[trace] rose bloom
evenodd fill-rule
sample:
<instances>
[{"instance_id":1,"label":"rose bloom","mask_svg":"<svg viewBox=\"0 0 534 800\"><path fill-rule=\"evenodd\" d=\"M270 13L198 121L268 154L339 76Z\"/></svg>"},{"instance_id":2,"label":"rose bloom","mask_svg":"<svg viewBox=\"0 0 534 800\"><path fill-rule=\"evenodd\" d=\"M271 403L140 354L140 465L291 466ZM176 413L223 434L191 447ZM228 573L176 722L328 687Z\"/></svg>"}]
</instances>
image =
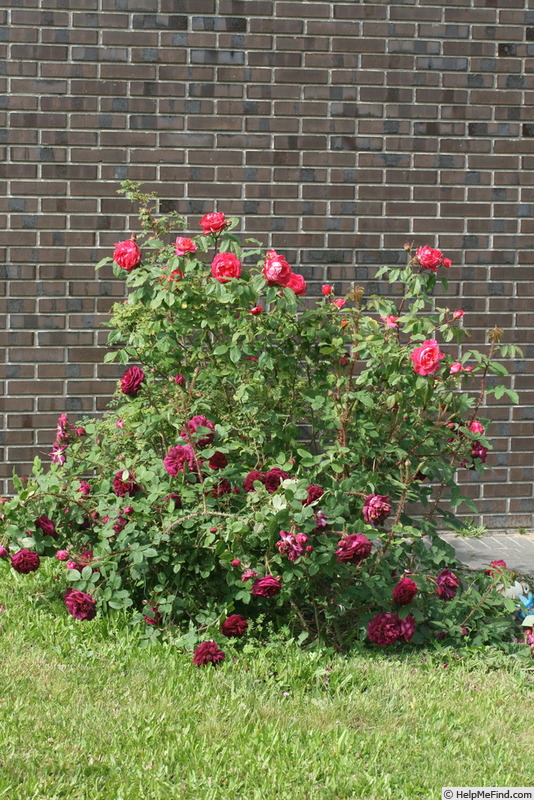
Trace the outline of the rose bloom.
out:
<instances>
[{"instance_id":1,"label":"rose bloom","mask_svg":"<svg viewBox=\"0 0 534 800\"><path fill-rule=\"evenodd\" d=\"M9 556L9 552L7 548L3 546L0 545L0 558L7 559Z\"/></svg>"},{"instance_id":2,"label":"rose bloom","mask_svg":"<svg viewBox=\"0 0 534 800\"><path fill-rule=\"evenodd\" d=\"M91 488L90 484L83 480L80 480L80 488L76 491L78 492L85 496L86 496L91 493Z\"/></svg>"},{"instance_id":3,"label":"rose bloom","mask_svg":"<svg viewBox=\"0 0 534 800\"><path fill-rule=\"evenodd\" d=\"M57 442L54 442L52 452L49 454L51 458L51 462L59 465L63 465L66 461L66 457L64 452L67 448L67 445L61 445Z\"/></svg>"},{"instance_id":4,"label":"rose bloom","mask_svg":"<svg viewBox=\"0 0 534 800\"><path fill-rule=\"evenodd\" d=\"M464 316L464 311L462 310L458 310L453 313L453 319L455 320L460 318Z\"/></svg>"},{"instance_id":5,"label":"rose bloom","mask_svg":"<svg viewBox=\"0 0 534 800\"><path fill-rule=\"evenodd\" d=\"M339 541L335 555L338 562L345 563L357 564L367 558L371 552L372 548L372 543L365 535L356 533L345 536Z\"/></svg>"},{"instance_id":6,"label":"rose bloom","mask_svg":"<svg viewBox=\"0 0 534 800\"><path fill-rule=\"evenodd\" d=\"M484 426L477 420L473 420L473 421L469 423L468 428L472 433L479 434L484 434L485 430Z\"/></svg>"},{"instance_id":7,"label":"rose bloom","mask_svg":"<svg viewBox=\"0 0 534 800\"><path fill-rule=\"evenodd\" d=\"M96 602L91 596L83 591L68 589L64 596L65 603L68 611L73 617L79 620L92 620L96 615Z\"/></svg>"},{"instance_id":8,"label":"rose bloom","mask_svg":"<svg viewBox=\"0 0 534 800\"><path fill-rule=\"evenodd\" d=\"M242 574L241 579L242 582L244 583L248 580L253 578L257 576L257 572L251 569L245 569Z\"/></svg>"},{"instance_id":9,"label":"rose bloom","mask_svg":"<svg viewBox=\"0 0 534 800\"><path fill-rule=\"evenodd\" d=\"M175 253L178 257L183 256L187 253L193 253L197 250L197 246L195 242L189 238L185 237L177 237L175 243Z\"/></svg>"},{"instance_id":10,"label":"rose bloom","mask_svg":"<svg viewBox=\"0 0 534 800\"><path fill-rule=\"evenodd\" d=\"M249 472L243 481L243 485L246 492L254 491L254 482L258 481L265 484L265 480L267 473L255 470Z\"/></svg>"},{"instance_id":11,"label":"rose bloom","mask_svg":"<svg viewBox=\"0 0 534 800\"><path fill-rule=\"evenodd\" d=\"M347 302L346 299L340 298L338 298L334 300L334 305L339 309L341 309L346 303Z\"/></svg>"},{"instance_id":12,"label":"rose bloom","mask_svg":"<svg viewBox=\"0 0 534 800\"><path fill-rule=\"evenodd\" d=\"M437 271L437 267L441 265L443 261L443 254L440 250L434 249L426 245L425 246L419 247L416 252L415 257L421 267L435 272Z\"/></svg>"},{"instance_id":13,"label":"rose bloom","mask_svg":"<svg viewBox=\"0 0 534 800\"><path fill-rule=\"evenodd\" d=\"M445 358L445 354L441 353L437 341L433 339L424 341L422 345L414 349L410 356L415 372L421 376L425 376L433 374L439 369L441 359Z\"/></svg>"},{"instance_id":14,"label":"rose bloom","mask_svg":"<svg viewBox=\"0 0 534 800\"><path fill-rule=\"evenodd\" d=\"M135 476L132 472L128 472L128 476L127 480L123 480L122 477L124 470L119 470L115 475L112 483L114 492L117 496L122 497L129 495L135 495L140 490L140 486L135 483Z\"/></svg>"},{"instance_id":15,"label":"rose bloom","mask_svg":"<svg viewBox=\"0 0 534 800\"><path fill-rule=\"evenodd\" d=\"M471 453L471 457L474 459L479 459L484 464L487 458L488 449L478 442L474 442L472 446Z\"/></svg>"},{"instance_id":16,"label":"rose bloom","mask_svg":"<svg viewBox=\"0 0 534 800\"><path fill-rule=\"evenodd\" d=\"M458 588L460 586L460 582L457 576L449 569L445 569L436 577L436 593L445 600L448 601L452 600L455 596Z\"/></svg>"},{"instance_id":17,"label":"rose bloom","mask_svg":"<svg viewBox=\"0 0 534 800\"><path fill-rule=\"evenodd\" d=\"M333 285L325 284L321 287L321 291L324 296L330 296L332 293L334 289Z\"/></svg>"},{"instance_id":18,"label":"rose bloom","mask_svg":"<svg viewBox=\"0 0 534 800\"><path fill-rule=\"evenodd\" d=\"M21 549L11 557L11 565L15 571L21 574L27 574L37 570L40 565L40 559L38 554L34 551L27 549Z\"/></svg>"},{"instance_id":19,"label":"rose bloom","mask_svg":"<svg viewBox=\"0 0 534 800\"><path fill-rule=\"evenodd\" d=\"M276 467L267 472L265 476L265 480L264 484L266 488L269 493L274 493L279 487L282 481L290 477L287 473Z\"/></svg>"},{"instance_id":20,"label":"rose bloom","mask_svg":"<svg viewBox=\"0 0 534 800\"><path fill-rule=\"evenodd\" d=\"M417 585L413 579L405 576L398 583L394 588L392 593L393 601L399 605L407 605L413 600L418 590Z\"/></svg>"},{"instance_id":21,"label":"rose bloom","mask_svg":"<svg viewBox=\"0 0 534 800\"><path fill-rule=\"evenodd\" d=\"M411 641L416 630L416 626L415 619L411 613L405 619L399 620L399 624L401 633L400 634L399 639L407 643Z\"/></svg>"},{"instance_id":22,"label":"rose bloom","mask_svg":"<svg viewBox=\"0 0 534 800\"><path fill-rule=\"evenodd\" d=\"M175 476L180 472L184 472L186 463L190 471L194 471L196 467L193 450L190 446L176 445L169 450L163 461L165 469L170 475Z\"/></svg>"},{"instance_id":23,"label":"rose bloom","mask_svg":"<svg viewBox=\"0 0 534 800\"><path fill-rule=\"evenodd\" d=\"M76 435L79 436L84 436L86 435L86 431L85 428L81 427L77 427L75 430Z\"/></svg>"},{"instance_id":24,"label":"rose bloom","mask_svg":"<svg viewBox=\"0 0 534 800\"><path fill-rule=\"evenodd\" d=\"M223 468L227 466L228 462L226 455L220 451L216 451L213 455L208 461L209 467L214 470L218 470Z\"/></svg>"},{"instance_id":25,"label":"rose bloom","mask_svg":"<svg viewBox=\"0 0 534 800\"><path fill-rule=\"evenodd\" d=\"M324 495L324 489L318 485L310 484L307 488L307 498L301 502L302 504L307 506L319 499Z\"/></svg>"},{"instance_id":26,"label":"rose bloom","mask_svg":"<svg viewBox=\"0 0 534 800\"><path fill-rule=\"evenodd\" d=\"M287 286L289 282L292 273L291 268L284 256L280 255L274 250L267 251L262 272L269 286L279 285L282 286Z\"/></svg>"},{"instance_id":27,"label":"rose bloom","mask_svg":"<svg viewBox=\"0 0 534 800\"><path fill-rule=\"evenodd\" d=\"M263 310L262 306L257 305L251 309L250 309L249 313L253 315L257 315L261 314Z\"/></svg>"},{"instance_id":28,"label":"rose bloom","mask_svg":"<svg viewBox=\"0 0 534 800\"><path fill-rule=\"evenodd\" d=\"M393 315L388 315L385 317L381 317L381 320L386 323L386 327L391 328L398 328L399 326L397 323L398 317Z\"/></svg>"},{"instance_id":29,"label":"rose bloom","mask_svg":"<svg viewBox=\"0 0 534 800\"><path fill-rule=\"evenodd\" d=\"M363 509L362 511L365 521L376 526L382 524L389 515L391 511L391 505L389 501L389 496L383 496L375 494L370 494L365 499Z\"/></svg>"},{"instance_id":30,"label":"rose bloom","mask_svg":"<svg viewBox=\"0 0 534 800\"><path fill-rule=\"evenodd\" d=\"M213 212L203 216L199 223L203 229L203 234L205 235L221 233L230 223L226 220L225 214L221 212Z\"/></svg>"},{"instance_id":31,"label":"rose bloom","mask_svg":"<svg viewBox=\"0 0 534 800\"><path fill-rule=\"evenodd\" d=\"M286 285L288 289L289 288L297 295L302 295L306 294L306 290L307 286L304 277L300 274L292 272Z\"/></svg>"},{"instance_id":32,"label":"rose bloom","mask_svg":"<svg viewBox=\"0 0 534 800\"><path fill-rule=\"evenodd\" d=\"M55 555L55 559L62 561L66 561L70 558L69 557L68 551L64 550L58 550Z\"/></svg>"},{"instance_id":33,"label":"rose bloom","mask_svg":"<svg viewBox=\"0 0 534 800\"><path fill-rule=\"evenodd\" d=\"M241 274L241 261L233 254L229 252L224 252L215 256L212 262L211 269L211 275L221 283L225 283L234 278L239 278Z\"/></svg>"},{"instance_id":34,"label":"rose bloom","mask_svg":"<svg viewBox=\"0 0 534 800\"><path fill-rule=\"evenodd\" d=\"M137 366L130 366L125 372L120 380L121 392L126 395L130 395L134 396L138 393L145 378L144 370Z\"/></svg>"},{"instance_id":35,"label":"rose bloom","mask_svg":"<svg viewBox=\"0 0 534 800\"><path fill-rule=\"evenodd\" d=\"M227 479L223 479L217 483L207 494L212 497L217 498L232 492L232 488L230 483Z\"/></svg>"},{"instance_id":36,"label":"rose bloom","mask_svg":"<svg viewBox=\"0 0 534 800\"><path fill-rule=\"evenodd\" d=\"M73 427L68 421L68 417L66 413L61 413L58 418L56 429L56 439L58 443L67 442L69 441L69 432Z\"/></svg>"},{"instance_id":37,"label":"rose bloom","mask_svg":"<svg viewBox=\"0 0 534 800\"><path fill-rule=\"evenodd\" d=\"M463 365L459 362L454 362L450 367L450 374L455 374L463 371Z\"/></svg>"},{"instance_id":38,"label":"rose bloom","mask_svg":"<svg viewBox=\"0 0 534 800\"><path fill-rule=\"evenodd\" d=\"M299 541L297 537L305 535L303 534L299 534L295 536L291 533L284 531L280 531L280 540L276 542L276 546L280 554L286 554L289 561L294 562L304 553L304 544L308 541L306 536L304 542Z\"/></svg>"},{"instance_id":39,"label":"rose bloom","mask_svg":"<svg viewBox=\"0 0 534 800\"><path fill-rule=\"evenodd\" d=\"M396 615L389 613L379 613L372 618L368 624L368 637L370 641L380 646L387 646L392 644L400 638L402 634L401 624L399 619Z\"/></svg>"},{"instance_id":40,"label":"rose bloom","mask_svg":"<svg viewBox=\"0 0 534 800\"><path fill-rule=\"evenodd\" d=\"M130 239L116 244L113 256L113 258L116 264L127 271L130 271L141 262L141 253L138 246L134 240Z\"/></svg>"},{"instance_id":41,"label":"rose bloom","mask_svg":"<svg viewBox=\"0 0 534 800\"><path fill-rule=\"evenodd\" d=\"M280 578L277 578L271 575L267 575L257 579L252 586L252 594L259 597L271 597L279 594L282 586L282 582Z\"/></svg>"},{"instance_id":42,"label":"rose bloom","mask_svg":"<svg viewBox=\"0 0 534 800\"><path fill-rule=\"evenodd\" d=\"M490 562L489 567L485 570L485 574L491 577L495 577L495 576L500 574L502 571L507 569L507 563L503 560L494 560Z\"/></svg>"},{"instance_id":43,"label":"rose bloom","mask_svg":"<svg viewBox=\"0 0 534 800\"><path fill-rule=\"evenodd\" d=\"M248 620L239 614L234 614L227 617L222 624L221 629L222 634L227 637L241 637L246 631L248 627Z\"/></svg>"},{"instance_id":44,"label":"rose bloom","mask_svg":"<svg viewBox=\"0 0 534 800\"><path fill-rule=\"evenodd\" d=\"M206 641L197 646L194 651L193 662L196 666L203 666L209 664L216 664L223 661L225 657L225 654L214 641Z\"/></svg>"},{"instance_id":45,"label":"rose bloom","mask_svg":"<svg viewBox=\"0 0 534 800\"><path fill-rule=\"evenodd\" d=\"M187 440L193 439L196 445L201 448L207 446L212 443L215 435L215 427L213 422L209 420L203 415L197 415L190 419L182 429L180 435ZM198 436L203 438L197 438L196 432L198 428L208 429L209 433L205 434L199 432Z\"/></svg>"},{"instance_id":46,"label":"rose bloom","mask_svg":"<svg viewBox=\"0 0 534 800\"><path fill-rule=\"evenodd\" d=\"M34 521L35 527L41 529L44 535L47 535L53 538L57 538L58 534L56 530L54 522L45 515L42 515Z\"/></svg>"},{"instance_id":47,"label":"rose bloom","mask_svg":"<svg viewBox=\"0 0 534 800\"><path fill-rule=\"evenodd\" d=\"M446 268L450 268L452 267L452 263L451 259L447 258L443 258L442 262L442 266Z\"/></svg>"}]
</instances>

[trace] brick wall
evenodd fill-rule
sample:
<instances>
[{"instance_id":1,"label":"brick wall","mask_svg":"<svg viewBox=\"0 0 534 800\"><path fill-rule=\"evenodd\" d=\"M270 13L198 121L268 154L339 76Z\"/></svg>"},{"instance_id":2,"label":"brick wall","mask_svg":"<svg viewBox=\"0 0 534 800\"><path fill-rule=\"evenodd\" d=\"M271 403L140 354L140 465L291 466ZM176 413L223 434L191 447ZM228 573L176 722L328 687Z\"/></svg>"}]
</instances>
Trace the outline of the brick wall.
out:
<instances>
[{"instance_id":1,"label":"brick wall","mask_svg":"<svg viewBox=\"0 0 534 800\"><path fill-rule=\"evenodd\" d=\"M495 420L494 474L482 482L464 475L489 527L531 526L534 503L532 479L533 284L534 0L354 0L347 2L260 0L5 0L0 10L2 153L1 245L6 295L1 301L5 324L4 479L15 465L22 475L33 455L50 451L57 413L95 413L104 408L117 376L117 366L101 364L106 332L98 329L123 287L109 273L96 279L93 264L131 230L130 204L115 195L120 179L140 180L160 194L163 208L186 213L194 231L199 215L215 209L243 217L243 229L284 252L315 289L328 280L341 292L353 279L373 290L376 264L398 262L406 239L441 247L453 260L450 307L464 309L476 345L483 343L485 328L497 324L506 329L506 340L523 344L525 358L510 365L523 404L516 409L494 402L488 412Z\"/></svg>"}]
</instances>

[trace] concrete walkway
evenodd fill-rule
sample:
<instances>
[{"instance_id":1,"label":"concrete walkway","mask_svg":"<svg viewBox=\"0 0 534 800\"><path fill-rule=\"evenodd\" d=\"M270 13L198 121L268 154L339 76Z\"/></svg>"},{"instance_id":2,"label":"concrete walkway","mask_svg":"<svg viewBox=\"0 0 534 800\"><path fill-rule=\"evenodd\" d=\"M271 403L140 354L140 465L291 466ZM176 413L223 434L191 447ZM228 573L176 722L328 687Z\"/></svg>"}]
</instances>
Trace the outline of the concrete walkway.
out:
<instances>
[{"instance_id":1,"label":"concrete walkway","mask_svg":"<svg viewBox=\"0 0 534 800\"><path fill-rule=\"evenodd\" d=\"M451 544L455 549L458 559L472 568L484 568L493 560L501 559L505 561L508 568L522 575L529 575L534 576L534 530L525 534L507 533L503 531L496 531L484 535L479 538L471 538L459 537L453 534L442 534L441 538Z\"/></svg>"}]
</instances>

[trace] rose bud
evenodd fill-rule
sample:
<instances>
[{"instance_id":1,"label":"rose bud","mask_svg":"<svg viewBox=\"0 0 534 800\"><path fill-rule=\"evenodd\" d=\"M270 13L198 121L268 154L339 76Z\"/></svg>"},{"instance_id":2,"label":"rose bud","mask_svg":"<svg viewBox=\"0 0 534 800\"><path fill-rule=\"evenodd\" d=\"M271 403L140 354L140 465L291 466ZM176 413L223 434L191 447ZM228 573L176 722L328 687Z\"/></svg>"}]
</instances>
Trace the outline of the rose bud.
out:
<instances>
[{"instance_id":1,"label":"rose bud","mask_svg":"<svg viewBox=\"0 0 534 800\"><path fill-rule=\"evenodd\" d=\"M234 567L238 567L241 565L241 561L240 560L236 558L231 561L231 566Z\"/></svg>"},{"instance_id":2,"label":"rose bud","mask_svg":"<svg viewBox=\"0 0 534 800\"><path fill-rule=\"evenodd\" d=\"M321 287L321 291L324 296L330 296L332 293L334 289L333 285L325 284Z\"/></svg>"},{"instance_id":3,"label":"rose bud","mask_svg":"<svg viewBox=\"0 0 534 800\"><path fill-rule=\"evenodd\" d=\"M458 310L453 313L453 319L455 320L460 318L464 316L464 311L462 310Z\"/></svg>"},{"instance_id":4,"label":"rose bud","mask_svg":"<svg viewBox=\"0 0 534 800\"><path fill-rule=\"evenodd\" d=\"M249 313L253 315L258 315L262 313L263 309L262 307L258 305L251 309Z\"/></svg>"}]
</instances>

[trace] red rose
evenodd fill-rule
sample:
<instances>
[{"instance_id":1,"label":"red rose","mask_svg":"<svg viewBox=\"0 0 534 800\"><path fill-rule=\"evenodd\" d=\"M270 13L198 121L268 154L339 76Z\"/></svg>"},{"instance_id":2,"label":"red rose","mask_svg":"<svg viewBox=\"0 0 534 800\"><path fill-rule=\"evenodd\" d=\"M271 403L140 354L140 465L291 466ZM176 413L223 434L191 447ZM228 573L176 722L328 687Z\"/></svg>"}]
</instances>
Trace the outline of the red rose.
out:
<instances>
[{"instance_id":1,"label":"red rose","mask_svg":"<svg viewBox=\"0 0 534 800\"><path fill-rule=\"evenodd\" d=\"M403 577L393 589L393 601L399 605L407 605L413 600L418 590L417 584L410 577Z\"/></svg>"},{"instance_id":2,"label":"red rose","mask_svg":"<svg viewBox=\"0 0 534 800\"><path fill-rule=\"evenodd\" d=\"M324 495L324 490L321 486L311 484L307 488L307 498L301 502L304 505L309 505L319 499Z\"/></svg>"},{"instance_id":3,"label":"red rose","mask_svg":"<svg viewBox=\"0 0 534 800\"><path fill-rule=\"evenodd\" d=\"M223 212L213 212L203 216L199 223L203 229L203 235L217 234L223 231L229 224Z\"/></svg>"},{"instance_id":4,"label":"red rose","mask_svg":"<svg viewBox=\"0 0 534 800\"><path fill-rule=\"evenodd\" d=\"M502 572L502 571L507 569L507 563L503 560L494 560L490 562L489 567L485 570L485 574L491 576L489 577L494 577Z\"/></svg>"},{"instance_id":5,"label":"red rose","mask_svg":"<svg viewBox=\"0 0 534 800\"><path fill-rule=\"evenodd\" d=\"M269 597L277 595L280 593L282 585L282 580L271 575L267 575L257 579L252 586L252 594L259 597Z\"/></svg>"},{"instance_id":6,"label":"red rose","mask_svg":"<svg viewBox=\"0 0 534 800\"><path fill-rule=\"evenodd\" d=\"M330 296L335 288L332 285L326 284L321 287L321 291L324 296Z\"/></svg>"},{"instance_id":7,"label":"red rose","mask_svg":"<svg viewBox=\"0 0 534 800\"><path fill-rule=\"evenodd\" d=\"M258 481L265 484L265 480L267 473L255 470L253 470L246 476L243 482L243 485L246 492L254 491L254 482Z\"/></svg>"},{"instance_id":8,"label":"red rose","mask_svg":"<svg viewBox=\"0 0 534 800\"><path fill-rule=\"evenodd\" d=\"M21 574L27 574L37 570L40 565L40 559L38 554L34 551L27 549L21 549L11 557L11 565L15 571Z\"/></svg>"},{"instance_id":9,"label":"red rose","mask_svg":"<svg viewBox=\"0 0 534 800\"><path fill-rule=\"evenodd\" d=\"M365 499L363 509L362 511L365 521L373 525L381 525L389 515L391 511L391 505L389 501L389 496L383 496L375 494L370 494Z\"/></svg>"},{"instance_id":10,"label":"red rose","mask_svg":"<svg viewBox=\"0 0 534 800\"><path fill-rule=\"evenodd\" d=\"M92 620L96 615L96 602L91 596L83 591L68 589L64 596L65 603L68 611L73 617L79 620Z\"/></svg>"},{"instance_id":11,"label":"red rose","mask_svg":"<svg viewBox=\"0 0 534 800\"><path fill-rule=\"evenodd\" d=\"M380 646L388 646L398 640L402 635L402 631L400 621L397 616L390 613L379 613L372 618L368 624L368 637L370 641Z\"/></svg>"},{"instance_id":12,"label":"red rose","mask_svg":"<svg viewBox=\"0 0 534 800\"><path fill-rule=\"evenodd\" d=\"M445 354L441 353L437 341L433 339L424 341L422 345L414 349L410 356L413 363L414 371L418 374L424 376L434 374L440 367L440 360L445 358Z\"/></svg>"},{"instance_id":13,"label":"red rose","mask_svg":"<svg viewBox=\"0 0 534 800\"><path fill-rule=\"evenodd\" d=\"M291 274L291 268L284 256L280 255L275 250L269 250L266 255L262 272L269 286L279 285L282 286L287 286L289 282Z\"/></svg>"},{"instance_id":14,"label":"red rose","mask_svg":"<svg viewBox=\"0 0 534 800\"><path fill-rule=\"evenodd\" d=\"M238 614L233 614L226 618L222 624L221 629L222 634L227 637L241 637L246 631L248 627L248 621L242 616Z\"/></svg>"},{"instance_id":15,"label":"red rose","mask_svg":"<svg viewBox=\"0 0 534 800\"><path fill-rule=\"evenodd\" d=\"M241 261L233 254L229 252L223 252L225 253L220 253L214 257L211 267L211 275L221 283L225 283L234 278L239 278L241 274Z\"/></svg>"},{"instance_id":16,"label":"red rose","mask_svg":"<svg viewBox=\"0 0 534 800\"><path fill-rule=\"evenodd\" d=\"M213 455L208 462L210 468L214 470L218 470L223 468L227 466L228 462L225 454L217 450Z\"/></svg>"},{"instance_id":17,"label":"red rose","mask_svg":"<svg viewBox=\"0 0 534 800\"><path fill-rule=\"evenodd\" d=\"M37 528L41 529L44 535L47 535L53 538L57 538L58 534L56 530L54 522L45 515L43 515L36 519L34 523Z\"/></svg>"},{"instance_id":18,"label":"red rose","mask_svg":"<svg viewBox=\"0 0 534 800\"><path fill-rule=\"evenodd\" d=\"M334 300L334 305L339 309L341 309L346 303L347 302L346 299L340 298L338 298ZM345 322L344 319L343 322Z\"/></svg>"},{"instance_id":19,"label":"red rose","mask_svg":"<svg viewBox=\"0 0 534 800\"><path fill-rule=\"evenodd\" d=\"M175 252L178 257L183 256L187 253L193 253L197 250L197 245L190 238L184 237L177 237L175 243Z\"/></svg>"},{"instance_id":20,"label":"red rose","mask_svg":"<svg viewBox=\"0 0 534 800\"><path fill-rule=\"evenodd\" d=\"M253 315L257 315L261 314L263 310L262 306L257 305L251 309L250 309L249 313Z\"/></svg>"},{"instance_id":21,"label":"red rose","mask_svg":"<svg viewBox=\"0 0 534 800\"><path fill-rule=\"evenodd\" d=\"M372 543L364 534L353 534L343 537L338 543L338 547L335 554L339 563L348 563L357 564L367 558L371 552L372 548Z\"/></svg>"},{"instance_id":22,"label":"red rose","mask_svg":"<svg viewBox=\"0 0 534 800\"><path fill-rule=\"evenodd\" d=\"M451 259L447 258L443 258L442 262L442 266L443 266L446 268L450 268L452 267L452 263Z\"/></svg>"},{"instance_id":23,"label":"red rose","mask_svg":"<svg viewBox=\"0 0 534 800\"><path fill-rule=\"evenodd\" d=\"M427 245L419 247L416 252L415 257L421 267L435 272L437 271L437 267L441 265L443 261L443 253L436 249L431 248Z\"/></svg>"},{"instance_id":24,"label":"red rose","mask_svg":"<svg viewBox=\"0 0 534 800\"><path fill-rule=\"evenodd\" d=\"M115 475L113 479L113 490L116 495L120 497L127 495L135 495L140 490L140 486L135 483L135 475L129 471L126 481L122 477L124 470L119 470Z\"/></svg>"},{"instance_id":25,"label":"red rose","mask_svg":"<svg viewBox=\"0 0 534 800\"><path fill-rule=\"evenodd\" d=\"M211 663L215 665L216 664L223 661L225 657L225 653L218 646L214 641L207 641L197 646L194 652L193 659L193 663L197 666L202 666Z\"/></svg>"},{"instance_id":26,"label":"red rose","mask_svg":"<svg viewBox=\"0 0 534 800\"><path fill-rule=\"evenodd\" d=\"M297 273L291 273L288 281L286 285L288 289L289 288L293 290L296 295L304 295L306 292L306 283L303 276Z\"/></svg>"},{"instance_id":27,"label":"red rose","mask_svg":"<svg viewBox=\"0 0 534 800\"><path fill-rule=\"evenodd\" d=\"M130 239L116 244L113 258L116 264L127 271L130 271L141 262L141 253L138 246L134 240Z\"/></svg>"},{"instance_id":28,"label":"red rose","mask_svg":"<svg viewBox=\"0 0 534 800\"><path fill-rule=\"evenodd\" d=\"M452 600L456 596L457 589L460 585L460 582L457 576L449 569L445 569L436 577L436 593L445 600L448 601Z\"/></svg>"},{"instance_id":29,"label":"red rose","mask_svg":"<svg viewBox=\"0 0 534 800\"><path fill-rule=\"evenodd\" d=\"M197 415L189 420L179 434L185 439L189 441L191 440L200 448L205 447L212 443L215 435L215 427L213 422L209 420L203 415ZM196 433L198 428L208 429L209 433Z\"/></svg>"},{"instance_id":30,"label":"red rose","mask_svg":"<svg viewBox=\"0 0 534 800\"><path fill-rule=\"evenodd\" d=\"M121 392L126 395L130 395L134 396L138 393L145 378L144 370L137 366L130 366L125 372L120 380L121 388Z\"/></svg>"},{"instance_id":31,"label":"red rose","mask_svg":"<svg viewBox=\"0 0 534 800\"><path fill-rule=\"evenodd\" d=\"M287 473L278 468L273 468L266 473L265 478L264 484L266 488L269 493L274 493L279 487L282 481L290 477Z\"/></svg>"},{"instance_id":32,"label":"red rose","mask_svg":"<svg viewBox=\"0 0 534 800\"><path fill-rule=\"evenodd\" d=\"M193 450L190 446L176 445L169 450L163 461L165 469L170 475L175 476L180 472L184 472L185 465L187 464L189 471L194 471L196 468Z\"/></svg>"}]
</instances>

